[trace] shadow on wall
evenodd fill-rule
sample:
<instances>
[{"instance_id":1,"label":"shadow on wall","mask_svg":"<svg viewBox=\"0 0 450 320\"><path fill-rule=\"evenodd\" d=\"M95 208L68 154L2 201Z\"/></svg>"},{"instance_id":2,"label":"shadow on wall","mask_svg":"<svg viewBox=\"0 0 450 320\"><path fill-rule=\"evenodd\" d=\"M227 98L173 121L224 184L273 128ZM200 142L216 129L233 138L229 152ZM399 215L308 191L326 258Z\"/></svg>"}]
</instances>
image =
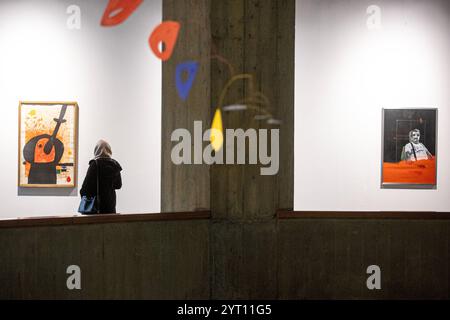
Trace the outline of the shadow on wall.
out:
<instances>
[{"instance_id":1,"label":"shadow on wall","mask_svg":"<svg viewBox=\"0 0 450 320\"><path fill-rule=\"evenodd\" d=\"M68 197L66 196L77 197L78 195L78 188L40 188L18 187L18 196L55 196Z\"/></svg>"}]
</instances>

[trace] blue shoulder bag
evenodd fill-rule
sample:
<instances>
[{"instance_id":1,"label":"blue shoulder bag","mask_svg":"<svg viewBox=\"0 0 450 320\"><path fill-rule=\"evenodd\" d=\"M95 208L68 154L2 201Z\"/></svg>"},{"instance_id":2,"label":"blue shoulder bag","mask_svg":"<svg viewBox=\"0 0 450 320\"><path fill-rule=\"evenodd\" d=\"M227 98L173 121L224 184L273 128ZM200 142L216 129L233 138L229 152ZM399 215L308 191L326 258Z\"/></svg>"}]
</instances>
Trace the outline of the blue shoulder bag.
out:
<instances>
[{"instance_id":1,"label":"blue shoulder bag","mask_svg":"<svg viewBox=\"0 0 450 320\"><path fill-rule=\"evenodd\" d=\"M97 160L95 160L96 164L97 174L97 195L92 197L84 196L82 196L80 204L78 210L79 213L87 215L92 214L98 214L99 212L100 205L99 186L99 168Z\"/></svg>"}]
</instances>

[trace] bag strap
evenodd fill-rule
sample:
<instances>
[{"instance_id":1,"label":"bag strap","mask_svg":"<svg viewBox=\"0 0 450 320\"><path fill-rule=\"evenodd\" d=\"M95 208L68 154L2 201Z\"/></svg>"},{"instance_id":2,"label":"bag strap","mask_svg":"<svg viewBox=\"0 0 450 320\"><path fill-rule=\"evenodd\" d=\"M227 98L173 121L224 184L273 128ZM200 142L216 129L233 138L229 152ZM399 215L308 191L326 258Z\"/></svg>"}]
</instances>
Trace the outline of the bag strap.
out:
<instances>
[{"instance_id":1,"label":"bag strap","mask_svg":"<svg viewBox=\"0 0 450 320\"><path fill-rule=\"evenodd\" d=\"M97 175L96 179L97 183L97 194L96 198L97 206L97 213L101 212L100 211L100 201L99 184L99 167L97 159L95 161L96 163Z\"/></svg>"},{"instance_id":2,"label":"bag strap","mask_svg":"<svg viewBox=\"0 0 450 320\"><path fill-rule=\"evenodd\" d=\"M413 143L410 143L412 147L412 149L414 156L416 162L417 160L417 158L415 149Z\"/></svg>"}]
</instances>

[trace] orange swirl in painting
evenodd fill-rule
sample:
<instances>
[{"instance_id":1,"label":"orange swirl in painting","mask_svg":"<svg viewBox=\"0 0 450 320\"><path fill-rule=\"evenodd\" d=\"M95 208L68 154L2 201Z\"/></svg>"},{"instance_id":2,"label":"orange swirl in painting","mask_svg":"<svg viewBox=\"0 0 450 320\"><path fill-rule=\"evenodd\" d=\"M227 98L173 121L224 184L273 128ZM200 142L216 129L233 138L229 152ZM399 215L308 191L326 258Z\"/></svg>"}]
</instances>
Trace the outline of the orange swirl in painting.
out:
<instances>
[{"instance_id":1,"label":"orange swirl in painting","mask_svg":"<svg viewBox=\"0 0 450 320\"><path fill-rule=\"evenodd\" d=\"M46 144L49 140L48 138L43 138L39 140L38 140L35 151L34 159L35 163L51 163L55 161L55 150L54 145L52 148L50 153L48 154L45 153L44 148Z\"/></svg>"},{"instance_id":2,"label":"orange swirl in painting","mask_svg":"<svg viewBox=\"0 0 450 320\"><path fill-rule=\"evenodd\" d=\"M383 183L394 183L417 184L436 184L436 160L433 156L433 158L428 160L412 161L402 161L398 163L393 163L383 162Z\"/></svg>"}]
</instances>

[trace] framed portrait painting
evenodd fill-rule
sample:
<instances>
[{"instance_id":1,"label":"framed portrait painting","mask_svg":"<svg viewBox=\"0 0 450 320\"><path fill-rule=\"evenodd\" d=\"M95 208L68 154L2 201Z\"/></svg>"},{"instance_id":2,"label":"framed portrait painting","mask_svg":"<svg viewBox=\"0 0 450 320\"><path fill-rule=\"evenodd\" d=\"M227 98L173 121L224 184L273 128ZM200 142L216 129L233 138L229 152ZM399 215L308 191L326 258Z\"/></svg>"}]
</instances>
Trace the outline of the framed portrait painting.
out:
<instances>
[{"instance_id":1,"label":"framed portrait painting","mask_svg":"<svg viewBox=\"0 0 450 320\"><path fill-rule=\"evenodd\" d=\"M77 148L78 106L76 102L19 102L19 158L18 183L19 187L72 188L76 187Z\"/></svg>"},{"instance_id":2,"label":"framed portrait painting","mask_svg":"<svg viewBox=\"0 0 450 320\"><path fill-rule=\"evenodd\" d=\"M437 183L437 109L383 109L382 134L382 150L381 188L425 189L436 189Z\"/></svg>"}]
</instances>

